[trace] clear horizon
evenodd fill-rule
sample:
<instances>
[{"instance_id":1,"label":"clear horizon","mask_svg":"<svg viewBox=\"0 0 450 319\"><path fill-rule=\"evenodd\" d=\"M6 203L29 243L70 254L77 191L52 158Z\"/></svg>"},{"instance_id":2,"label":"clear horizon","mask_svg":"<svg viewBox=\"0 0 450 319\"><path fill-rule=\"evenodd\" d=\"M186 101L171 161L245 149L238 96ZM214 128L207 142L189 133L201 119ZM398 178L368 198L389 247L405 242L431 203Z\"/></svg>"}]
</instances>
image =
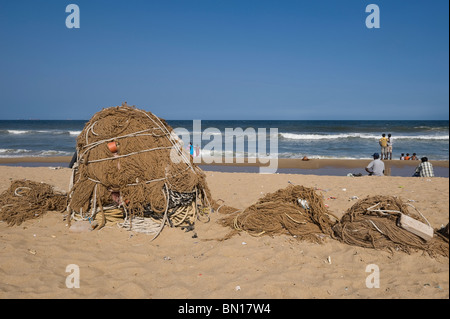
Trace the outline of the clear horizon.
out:
<instances>
[{"instance_id":1,"label":"clear horizon","mask_svg":"<svg viewBox=\"0 0 450 319\"><path fill-rule=\"evenodd\" d=\"M124 1L75 1L71 2L18 0L14 1L0 1L0 40L5 44L0 52L0 79L1 119L80 120L88 119L103 108L119 105L125 101L165 119L244 120L449 120L449 1L437 0L431 4L422 1L376 0L370 2L321 0L316 1L234 0L227 1L205 0L189 1L175 0L135 1L131 4ZM380 29L366 27L366 6L371 3L378 4L380 11ZM66 28L66 5L77 4L80 10L80 28Z\"/></svg>"}]
</instances>

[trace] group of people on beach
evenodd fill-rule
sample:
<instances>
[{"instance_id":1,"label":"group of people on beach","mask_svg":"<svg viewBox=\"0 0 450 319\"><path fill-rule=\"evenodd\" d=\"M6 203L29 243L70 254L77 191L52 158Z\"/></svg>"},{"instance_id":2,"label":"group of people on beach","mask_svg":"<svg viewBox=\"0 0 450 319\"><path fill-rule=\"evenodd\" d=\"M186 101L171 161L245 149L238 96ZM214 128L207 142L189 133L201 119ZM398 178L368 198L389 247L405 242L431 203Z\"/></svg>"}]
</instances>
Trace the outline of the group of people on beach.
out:
<instances>
[{"instance_id":1,"label":"group of people on beach","mask_svg":"<svg viewBox=\"0 0 450 319\"><path fill-rule=\"evenodd\" d=\"M200 147L198 145L194 147L191 141L189 144L189 151L190 155L194 157L194 156L197 157L200 155Z\"/></svg>"},{"instance_id":2,"label":"group of people on beach","mask_svg":"<svg viewBox=\"0 0 450 319\"><path fill-rule=\"evenodd\" d=\"M386 134L382 133L382 137L379 141L379 145L381 146L381 157L379 153L375 153L372 155L373 159L365 169L369 174L371 176L384 176L385 168L385 163L381 160L392 160L393 141L391 133L386 138ZM421 162L415 169L413 177L434 177L433 165L429 162L427 157L422 157ZM401 160L418 160L417 154L415 152L411 157L409 153L406 154L402 153L400 159Z\"/></svg>"},{"instance_id":3,"label":"group of people on beach","mask_svg":"<svg viewBox=\"0 0 450 319\"><path fill-rule=\"evenodd\" d=\"M400 160L419 160L419 158L418 158L416 153L413 153L412 156L408 153L406 153L406 156L403 152L400 157Z\"/></svg>"},{"instance_id":4,"label":"group of people on beach","mask_svg":"<svg viewBox=\"0 0 450 319\"><path fill-rule=\"evenodd\" d=\"M379 141L379 145L381 146L381 160L385 160L389 159L392 160L393 146L393 139L391 134L388 134L387 138L385 134L383 132L382 137Z\"/></svg>"},{"instance_id":5,"label":"group of people on beach","mask_svg":"<svg viewBox=\"0 0 450 319\"><path fill-rule=\"evenodd\" d=\"M391 134L389 133L386 138L386 134L383 133L381 139L379 140L379 144L381 147L381 160L388 160L386 159L392 160L393 148L393 139ZM400 160L419 160L416 153L413 153L411 156L410 153L402 153L400 157Z\"/></svg>"}]
</instances>

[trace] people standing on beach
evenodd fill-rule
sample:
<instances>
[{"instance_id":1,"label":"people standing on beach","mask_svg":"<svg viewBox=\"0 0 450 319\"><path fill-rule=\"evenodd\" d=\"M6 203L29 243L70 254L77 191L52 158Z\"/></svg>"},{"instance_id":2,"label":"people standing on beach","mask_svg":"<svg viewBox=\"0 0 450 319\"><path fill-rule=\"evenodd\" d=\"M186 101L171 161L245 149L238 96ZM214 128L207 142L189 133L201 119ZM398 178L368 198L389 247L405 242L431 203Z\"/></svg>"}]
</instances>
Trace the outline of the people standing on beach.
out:
<instances>
[{"instance_id":1,"label":"people standing on beach","mask_svg":"<svg viewBox=\"0 0 450 319\"><path fill-rule=\"evenodd\" d=\"M378 153L375 153L371 156L375 159L369 163L369 164L365 169L369 174L369 176L384 176L385 166L385 164L381 161L380 156Z\"/></svg>"},{"instance_id":2,"label":"people standing on beach","mask_svg":"<svg viewBox=\"0 0 450 319\"><path fill-rule=\"evenodd\" d=\"M387 149L387 155L388 155L390 160L392 160L393 146L393 139L391 134L389 132L388 136Z\"/></svg>"},{"instance_id":3,"label":"people standing on beach","mask_svg":"<svg viewBox=\"0 0 450 319\"><path fill-rule=\"evenodd\" d=\"M400 160L405 160L405 154L403 153L401 153Z\"/></svg>"},{"instance_id":4,"label":"people standing on beach","mask_svg":"<svg viewBox=\"0 0 450 319\"><path fill-rule=\"evenodd\" d=\"M381 146L381 160L386 159L387 159L388 144L388 140L386 136L383 132L382 137L379 141L379 145Z\"/></svg>"},{"instance_id":5,"label":"people standing on beach","mask_svg":"<svg viewBox=\"0 0 450 319\"><path fill-rule=\"evenodd\" d=\"M411 158L411 157L409 153L408 152L404 158L404 160L410 160Z\"/></svg>"},{"instance_id":6,"label":"people standing on beach","mask_svg":"<svg viewBox=\"0 0 450 319\"><path fill-rule=\"evenodd\" d=\"M191 141L189 144L189 149L191 157L192 156L194 156L194 149Z\"/></svg>"},{"instance_id":7,"label":"people standing on beach","mask_svg":"<svg viewBox=\"0 0 450 319\"><path fill-rule=\"evenodd\" d=\"M418 160L417 154L415 153L413 153L412 158L411 156L410 160Z\"/></svg>"},{"instance_id":8,"label":"people standing on beach","mask_svg":"<svg viewBox=\"0 0 450 319\"><path fill-rule=\"evenodd\" d=\"M416 177L434 177L434 174L433 165L429 162L427 157L422 157L421 160L421 162L416 168L413 176Z\"/></svg>"}]
</instances>

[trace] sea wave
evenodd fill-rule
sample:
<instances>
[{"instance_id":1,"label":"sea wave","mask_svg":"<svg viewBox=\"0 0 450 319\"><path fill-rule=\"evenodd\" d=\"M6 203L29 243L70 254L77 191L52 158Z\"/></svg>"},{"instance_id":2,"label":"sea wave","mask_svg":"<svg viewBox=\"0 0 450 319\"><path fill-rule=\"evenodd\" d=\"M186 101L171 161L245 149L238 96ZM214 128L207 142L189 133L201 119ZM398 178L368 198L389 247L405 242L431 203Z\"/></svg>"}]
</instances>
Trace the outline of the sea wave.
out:
<instances>
[{"instance_id":1,"label":"sea wave","mask_svg":"<svg viewBox=\"0 0 450 319\"><path fill-rule=\"evenodd\" d=\"M378 140L382 137L378 135L364 134L359 133L339 134L312 134L290 133L279 133L279 137L284 139L291 140L324 140L347 139L353 139L357 138L362 139L374 139ZM449 135L401 135L392 137L396 140L449 140Z\"/></svg>"},{"instance_id":2,"label":"sea wave","mask_svg":"<svg viewBox=\"0 0 450 319\"><path fill-rule=\"evenodd\" d=\"M16 155L25 154L29 154L33 152L32 150L22 149L0 149L0 156Z\"/></svg>"},{"instance_id":3,"label":"sea wave","mask_svg":"<svg viewBox=\"0 0 450 319\"><path fill-rule=\"evenodd\" d=\"M19 134L26 134L30 132L31 131L23 130L7 130L7 133L16 135Z\"/></svg>"},{"instance_id":4,"label":"sea wave","mask_svg":"<svg viewBox=\"0 0 450 319\"><path fill-rule=\"evenodd\" d=\"M240 152L230 151L216 150L212 151L208 150L201 150L199 156L204 158L215 157L242 158L254 158L277 159L302 159L307 154L291 152L268 153ZM306 156L310 159L332 159L355 160L360 160L358 159L368 160L373 159L369 156L364 156L360 157L356 156L334 156L312 155Z\"/></svg>"},{"instance_id":5,"label":"sea wave","mask_svg":"<svg viewBox=\"0 0 450 319\"><path fill-rule=\"evenodd\" d=\"M57 135L65 135L78 136L81 132L81 130L24 130L9 129L5 130L0 130L0 134L21 135L34 135L38 134Z\"/></svg>"},{"instance_id":6,"label":"sea wave","mask_svg":"<svg viewBox=\"0 0 450 319\"><path fill-rule=\"evenodd\" d=\"M0 158L6 158L29 157L41 157L64 156L69 156L73 155L72 153L64 151L54 150L39 150L19 149L0 149Z\"/></svg>"}]
</instances>

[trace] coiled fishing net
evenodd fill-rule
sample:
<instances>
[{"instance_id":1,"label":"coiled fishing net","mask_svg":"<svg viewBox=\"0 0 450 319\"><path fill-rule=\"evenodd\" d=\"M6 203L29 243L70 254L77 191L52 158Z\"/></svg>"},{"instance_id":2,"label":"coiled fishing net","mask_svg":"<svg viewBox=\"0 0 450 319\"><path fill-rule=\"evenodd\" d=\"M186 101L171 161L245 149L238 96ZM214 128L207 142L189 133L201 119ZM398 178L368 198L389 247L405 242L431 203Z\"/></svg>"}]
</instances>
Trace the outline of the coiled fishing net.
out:
<instances>
[{"instance_id":1,"label":"coiled fishing net","mask_svg":"<svg viewBox=\"0 0 450 319\"><path fill-rule=\"evenodd\" d=\"M55 190L51 185L44 183L39 183L34 181L24 180L16 180L11 183L10 187L1 194L0 195L0 220L7 222L9 226L19 225L28 220L37 218L49 211L62 211L66 208L67 199L66 194Z\"/></svg>"},{"instance_id":2,"label":"coiled fishing net","mask_svg":"<svg viewBox=\"0 0 450 319\"><path fill-rule=\"evenodd\" d=\"M425 217L413 206L408 203L404 203L400 198L389 196L383 196L379 195L370 197L360 200L347 210L346 214L341 218L340 222L333 227L335 238L346 244L363 247L383 250L411 252L421 250L428 252L430 256L435 256L440 255L448 257L449 255L448 237L443 236L435 230L434 236L431 240L427 241L409 231L404 229L398 225L398 221L400 214L404 214L426 224L429 224ZM408 208L414 208L417 212L413 215Z\"/></svg>"},{"instance_id":3,"label":"coiled fishing net","mask_svg":"<svg viewBox=\"0 0 450 319\"><path fill-rule=\"evenodd\" d=\"M110 220L137 231L159 233L166 223L171 226L192 226L197 218L207 220L210 208L210 194L204 174L192 161L191 157L184 149L181 141L170 126L162 119L149 112L144 111L124 103L120 106L107 108L94 115L77 138L77 159L73 171L73 184L69 193L68 211L73 220L99 220L101 228ZM133 219L136 223L133 228Z\"/></svg>"},{"instance_id":4,"label":"coiled fishing net","mask_svg":"<svg viewBox=\"0 0 450 319\"><path fill-rule=\"evenodd\" d=\"M291 185L287 187L266 195L254 204L241 211L237 211L225 206L227 213L224 218L220 220L220 224L233 228L232 232L225 237L228 238L241 231L244 231L254 236L268 235L271 236L284 234L294 236L300 240L316 242L322 242L323 238L331 236L334 223L330 217L333 217L326 207L323 202L323 198L316 193L314 189L296 185Z\"/></svg>"}]
</instances>

